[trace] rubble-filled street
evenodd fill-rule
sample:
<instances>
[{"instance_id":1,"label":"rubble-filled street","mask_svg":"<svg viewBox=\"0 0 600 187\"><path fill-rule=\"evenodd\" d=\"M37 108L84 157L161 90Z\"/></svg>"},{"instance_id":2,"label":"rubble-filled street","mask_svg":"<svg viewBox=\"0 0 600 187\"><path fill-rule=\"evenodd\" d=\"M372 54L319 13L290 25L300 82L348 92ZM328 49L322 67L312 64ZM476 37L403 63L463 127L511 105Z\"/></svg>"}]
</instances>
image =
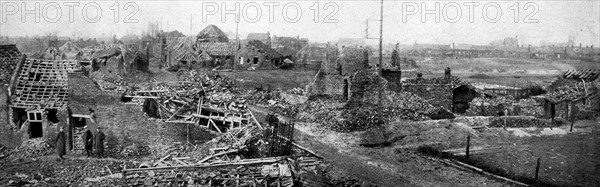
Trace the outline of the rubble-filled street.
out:
<instances>
[{"instance_id":1,"label":"rubble-filled street","mask_svg":"<svg viewBox=\"0 0 600 187\"><path fill-rule=\"evenodd\" d=\"M480 3L376 1L288 1L284 2L218 1L92 1L77 3L27 0L1 2L0 63L0 186L126 186L245 187L472 186L600 186L600 77L600 24L594 18L600 17L598 2L484 2Z\"/></svg>"}]
</instances>

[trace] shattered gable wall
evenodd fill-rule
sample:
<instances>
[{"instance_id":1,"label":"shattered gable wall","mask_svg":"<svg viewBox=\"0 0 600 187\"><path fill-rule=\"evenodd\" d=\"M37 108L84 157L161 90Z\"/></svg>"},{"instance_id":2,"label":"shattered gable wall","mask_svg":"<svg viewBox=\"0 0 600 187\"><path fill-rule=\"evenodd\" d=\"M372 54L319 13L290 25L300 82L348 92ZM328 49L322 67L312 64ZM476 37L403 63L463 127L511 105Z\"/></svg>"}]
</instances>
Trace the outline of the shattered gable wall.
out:
<instances>
[{"instance_id":1,"label":"shattered gable wall","mask_svg":"<svg viewBox=\"0 0 600 187\"><path fill-rule=\"evenodd\" d=\"M351 96L353 93L352 88L357 85L352 83L353 77L357 72L368 71L368 53L365 52L365 49L353 48L344 48L337 59L333 60L329 54L326 57L325 61L321 64L321 68L315 76L315 78L313 82L307 86L307 92L311 95L340 95L349 94L346 96Z\"/></svg>"}]
</instances>

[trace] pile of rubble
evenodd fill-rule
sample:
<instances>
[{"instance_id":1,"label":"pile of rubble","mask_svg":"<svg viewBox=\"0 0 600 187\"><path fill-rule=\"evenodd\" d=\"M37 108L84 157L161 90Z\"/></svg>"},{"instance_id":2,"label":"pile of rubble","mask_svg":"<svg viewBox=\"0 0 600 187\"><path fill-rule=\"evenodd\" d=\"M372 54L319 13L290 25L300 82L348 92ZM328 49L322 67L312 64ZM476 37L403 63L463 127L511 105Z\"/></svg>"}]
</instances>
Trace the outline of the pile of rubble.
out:
<instances>
[{"instance_id":1,"label":"pile of rubble","mask_svg":"<svg viewBox=\"0 0 600 187\"><path fill-rule=\"evenodd\" d=\"M546 97L553 101L571 100L586 96L586 94L590 94L597 91L595 85L589 82L586 83L579 81L567 79L559 79L549 86L548 91Z\"/></svg>"},{"instance_id":2,"label":"pile of rubble","mask_svg":"<svg viewBox=\"0 0 600 187\"><path fill-rule=\"evenodd\" d=\"M508 95L509 96L500 96L493 98L487 98L477 97L472 100L469 104L469 108L464 115L471 116L497 116L501 112L505 111L499 111L513 105L514 100L512 96Z\"/></svg>"},{"instance_id":3,"label":"pile of rubble","mask_svg":"<svg viewBox=\"0 0 600 187\"><path fill-rule=\"evenodd\" d=\"M336 131L345 132L361 130L365 130L380 124L385 120L387 121L404 120L411 120L418 121L431 119L433 115L438 115L440 108L433 106L416 95L405 92L400 93L388 92L386 95L386 101L382 110L384 120L378 119L377 105L364 103L360 105L352 103L345 103L342 99L334 97L316 97L309 99L306 103L299 106L297 118L301 120L310 121L324 124L326 127Z\"/></svg>"},{"instance_id":4,"label":"pile of rubble","mask_svg":"<svg viewBox=\"0 0 600 187\"><path fill-rule=\"evenodd\" d=\"M541 103L534 99L521 99L514 107L518 107L518 112L516 108L515 109L515 111L516 115L525 116L532 116L541 118L544 114L544 110Z\"/></svg>"},{"instance_id":5,"label":"pile of rubble","mask_svg":"<svg viewBox=\"0 0 600 187\"><path fill-rule=\"evenodd\" d=\"M9 156L12 160L30 158L34 158L42 156L50 155L56 152L52 146L42 138L36 138L32 139L29 139L23 142L22 142L21 146L17 147L13 150Z\"/></svg>"}]
</instances>

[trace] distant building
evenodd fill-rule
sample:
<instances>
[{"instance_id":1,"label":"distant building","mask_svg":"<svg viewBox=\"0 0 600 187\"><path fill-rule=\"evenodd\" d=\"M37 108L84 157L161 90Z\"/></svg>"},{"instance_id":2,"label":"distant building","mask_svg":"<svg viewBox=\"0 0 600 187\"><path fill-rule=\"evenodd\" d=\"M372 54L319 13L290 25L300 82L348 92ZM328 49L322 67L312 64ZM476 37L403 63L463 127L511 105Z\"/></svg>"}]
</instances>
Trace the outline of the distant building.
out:
<instances>
[{"instance_id":1,"label":"distant building","mask_svg":"<svg viewBox=\"0 0 600 187\"><path fill-rule=\"evenodd\" d=\"M216 43L229 42L229 40L227 36L221 29L214 25L209 25L204 29L200 32L198 33L197 38L197 42L200 43Z\"/></svg>"},{"instance_id":2,"label":"distant building","mask_svg":"<svg viewBox=\"0 0 600 187\"><path fill-rule=\"evenodd\" d=\"M247 35L246 41L249 42L254 40L259 41L266 45L270 48L271 48L271 40L270 33L268 32L266 33L251 33Z\"/></svg>"},{"instance_id":3,"label":"distant building","mask_svg":"<svg viewBox=\"0 0 600 187\"><path fill-rule=\"evenodd\" d=\"M239 64L235 65L244 68L266 69L270 69L274 68L279 67L284 64L283 63L284 58L281 54L272 49L267 45L257 40L251 40L238 52Z\"/></svg>"},{"instance_id":4,"label":"distant building","mask_svg":"<svg viewBox=\"0 0 600 187\"><path fill-rule=\"evenodd\" d=\"M337 43L339 50L346 47L358 47L365 46L366 44L365 40L361 38L342 38L338 39Z\"/></svg>"},{"instance_id":5,"label":"distant building","mask_svg":"<svg viewBox=\"0 0 600 187\"><path fill-rule=\"evenodd\" d=\"M514 48L518 48L519 47L518 40L518 36L514 36L516 37L508 37L501 40L492 41L490 44L491 46L496 47Z\"/></svg>"},{"instance_id":6,"label":"distant building","mask_svg":"<svg viewBox=\"0 0 600 187\"><path fill-rule=\"evenodd\" d=\"M198 59L208 59L205 54L208 54L213 60L208 66L232 66L236 48L235 43L231 43L225 33L215 25L209 25L197 35L197 39L194 47L194 51L199 55L203 55Z\"/></svg>"}]
</instances>

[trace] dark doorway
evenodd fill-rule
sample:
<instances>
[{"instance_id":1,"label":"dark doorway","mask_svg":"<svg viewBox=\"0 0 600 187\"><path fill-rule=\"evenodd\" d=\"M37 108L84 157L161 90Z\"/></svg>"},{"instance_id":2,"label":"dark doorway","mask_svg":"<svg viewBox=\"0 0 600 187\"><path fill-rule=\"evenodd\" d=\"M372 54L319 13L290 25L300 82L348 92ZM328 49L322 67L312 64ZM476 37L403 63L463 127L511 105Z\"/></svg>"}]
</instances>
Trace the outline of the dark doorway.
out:
<instances>
[{"instance_id":1,"label":"dark doorway","mask_svg":"<svg viewBox=\"0 0 600 187\"><path fill-rule=\"evenodd\" d=\"M58 123L59 121L58 117L57 116L57 111L58 113L57 109L48 109L47 112L48 112L47 115L47 120L53 123Z\"/></svg>"},{"instance_id":2,"label":"dark doorway","mask_svg":"<svg viewBox=\"0 0 600 187\"><path fill-rule=\"evenodd\" d=\"M27 111L26 113L25 109L17 108L13 108L13 121L16 126L20 129L22 125L26 120L27 122Z\"/></svg>"},{"instance_id":3,"label":"dark doorway","mask_svg":"<svg viewBox=\"0 0 600 187\"><path fill-rule=\"evenodd\" d=\"M86 118L72 117L71 116L71 120L72 122L74 127L82 127L86 126Z\"/></svg>"},{"instance_id":4,"label":"dark doorway","mask_svg":"<svg viewBox=\"0 0 600 187\"><path fill-rule=\"evenodd\" d=\"M253 59L253 63L254 65L258 64L259 59L257 58L259 57L254 57Z\"/></svg>"},{"instance_id":5,"label":"dark doorway","mask_svg":"<svg viewBox=\"0 0 600 187\"><path fill-rule=\"evenodd\" d=\"M456 113L465 113L469 108L469 104L474 98L478 96L478 93L474 90L465 85L461 85L453 90L453 104L452 111Z\"/></svg>"},{"instance_id":6,"label":"dark doorway","mask_svg":"<svg viewBox=\"0 0 600 187\"><path fill-rule=\"evenodd\" d=\"M42 122L30 122L30 126L29 131L30 129L30 138L36 138L43 137L43 131Z\"/></svg>"}]
</instances>

